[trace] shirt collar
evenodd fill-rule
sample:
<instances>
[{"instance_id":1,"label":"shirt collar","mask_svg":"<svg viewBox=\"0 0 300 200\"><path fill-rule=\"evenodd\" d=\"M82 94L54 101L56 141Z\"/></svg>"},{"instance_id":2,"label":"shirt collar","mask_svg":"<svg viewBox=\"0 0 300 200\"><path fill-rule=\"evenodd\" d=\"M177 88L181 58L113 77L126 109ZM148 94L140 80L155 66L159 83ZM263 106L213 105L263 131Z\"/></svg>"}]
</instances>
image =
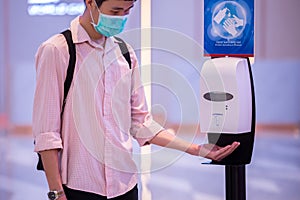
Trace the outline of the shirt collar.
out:
<instances>
[{"instance_id":1,"label":"shirt collar","mask_svg":"<svg viewBox=\"0 0 300 200\"><path fill-rule=\"evenodd\" d=\"M105 51L107 52L114 48L120 42L113 37L107 37L109 38L103 37L103 40L98 43L96 42L91 39L86 31L81 25L79 22L79 17L81 16L79 16L72 20L70 28L72 33L72 38L74 43L82 43L87 42L91 45L96 48L103 48L104 45L105 47Z\"/></svg>"}]
</instances>

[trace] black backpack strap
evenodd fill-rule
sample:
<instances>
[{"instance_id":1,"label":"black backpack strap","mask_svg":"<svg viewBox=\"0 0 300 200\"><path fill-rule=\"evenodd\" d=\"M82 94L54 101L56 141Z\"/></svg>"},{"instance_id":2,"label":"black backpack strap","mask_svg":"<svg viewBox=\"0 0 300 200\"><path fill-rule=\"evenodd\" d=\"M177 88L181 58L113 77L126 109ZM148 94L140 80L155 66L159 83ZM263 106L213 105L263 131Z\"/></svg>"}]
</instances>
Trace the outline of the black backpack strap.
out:
<instances>
[{"instance_id":1,"label":"black backpack strap","mask_svg":"<svg viewBox=\"0 0 300 200\"><path fill-rule=\"evenodd\" d=\"M70 30L66 30L61 33L62 34L63 34L67 42L68 46L69 55L70 55L69 61L66 78L64 84L64 96L62 105L61 116L61 120L63 114L66 102L66 98L68 94L73 78L74 71L75 67L76 59L76 52L75 45L73 42L72 38L72 34ZM41 157L39 153L38 152L38 157L37 170L44 170L44 169ZM62 121L61 123L61 128L62 126Z\"/></svg>"},{"instance_id":2,"label":"black backpack strap","mask_svg":"<svg viewBox=\"0 0 300 200\"><path fill-rule=\"evenodd\" d=\"M119 41L118 44L124 57L128 63L129 65L130 70L132 68L131 64L131 60L130 55L128 48L126 44L122 39L118 37L114 37L115 39Z\"/></svg>"},{"instance_id":3,"label":"black backpack strap","mask_svg":"<svg viewBox=\"0 0 300 200\"><path fill-rule=\"evenodd\" d=\"M61 113L61 117L63 114L67 96L73 79L74 69L75 69L76 57L76 52L75 45L73 42L72 38L72 34L70 30L69 29L64 31L60 34L63 34L67 42L68 46L69 54L70 56L69 61L66 78L64 84L64 95L62 107Z\"/></svg>"}]
</instances>

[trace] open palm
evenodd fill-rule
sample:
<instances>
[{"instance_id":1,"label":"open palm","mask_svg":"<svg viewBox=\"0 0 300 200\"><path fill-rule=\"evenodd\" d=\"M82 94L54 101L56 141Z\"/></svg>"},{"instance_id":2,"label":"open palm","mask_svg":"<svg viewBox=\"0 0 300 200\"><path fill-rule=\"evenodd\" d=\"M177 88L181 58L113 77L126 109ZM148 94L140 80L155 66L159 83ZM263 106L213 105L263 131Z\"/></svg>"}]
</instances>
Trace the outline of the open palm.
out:
<instances>
[{"instance_id":1,"label":"open palm","mask_svg":"<svg viewBox=\"0 0 300 200\"><path fill-rule=\"evenodd\" d=\"M214 144L205 144L201 145L199 153L200 156L207 158L212 160L219 161L223 159L232 153L240 144L239 142L234 142L230 145L228 145L224 147L220 147Z\"/></svg>"}]
</instances>

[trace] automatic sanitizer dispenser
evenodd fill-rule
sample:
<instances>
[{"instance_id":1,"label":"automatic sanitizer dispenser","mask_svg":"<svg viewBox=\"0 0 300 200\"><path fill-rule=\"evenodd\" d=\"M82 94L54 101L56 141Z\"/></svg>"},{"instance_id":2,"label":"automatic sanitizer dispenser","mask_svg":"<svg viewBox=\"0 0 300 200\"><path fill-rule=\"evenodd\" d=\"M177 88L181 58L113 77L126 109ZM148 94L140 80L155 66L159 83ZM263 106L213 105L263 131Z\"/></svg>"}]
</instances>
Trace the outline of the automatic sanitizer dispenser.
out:
<instances>
[{"instance_id":1,"label":"automatic sanitizer dispenser","mask_svg":"<svg viewBox=\"0 0 300 200\"><path fill-rule=\"evenodd\" d=\"M203 66L201 71L200 88L200 128L202 133L207 133L209 142L221 146L225 146L235 141L242 143L233 153L221 161L219 162L213 161L212 164L231 165L238 165L249 164L251 160L253 148L255 129L255 105L253 81L252 76L249 59L247 58L224 57L220 58L214 58L206 61Z\"/></svg>"}]
</instances>

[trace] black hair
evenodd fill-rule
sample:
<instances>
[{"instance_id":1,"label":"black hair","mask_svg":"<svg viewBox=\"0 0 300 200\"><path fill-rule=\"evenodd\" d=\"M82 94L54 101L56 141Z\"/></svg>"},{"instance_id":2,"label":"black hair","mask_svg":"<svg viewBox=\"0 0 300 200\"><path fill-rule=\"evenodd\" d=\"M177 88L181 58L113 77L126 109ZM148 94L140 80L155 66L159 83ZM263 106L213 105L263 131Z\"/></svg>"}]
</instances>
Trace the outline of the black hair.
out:
<instances>
[{"instance_id":1,"label":"black hair","mask_svg":"<svg viewBox=\"0 0 300 200\"><path fill-rule=\"evenodd\" d=\"M96 0L96 2L99 8L101 6L104 1L107 1L105 0Z\"/></svg>"},{"instance_id":2,"label":"black hair","mask_svg":"<svg viewBox=\"0 0 300 200\"><path fill-rule=\"evenodd\" d=\"M107 1L105 0L95 0L98 7L100 7L104 1ZM126 1L137 1L135 0L123 0ZM84 0L84 2L85 4L85 0Z\"/></svg>"},{"instance_id":3,"label":"black hair","mask_svg":"<svg viewBox=\"0 0 300 200\"><path fill-rule=\"evenodd\" d=\"M97 5L99 6L97 7L100 7L104 1L107 1L105 0L95 0ZM84 2L85 3L86 3L85 0L83 0Z\"/></svg>"}]
</instances>

